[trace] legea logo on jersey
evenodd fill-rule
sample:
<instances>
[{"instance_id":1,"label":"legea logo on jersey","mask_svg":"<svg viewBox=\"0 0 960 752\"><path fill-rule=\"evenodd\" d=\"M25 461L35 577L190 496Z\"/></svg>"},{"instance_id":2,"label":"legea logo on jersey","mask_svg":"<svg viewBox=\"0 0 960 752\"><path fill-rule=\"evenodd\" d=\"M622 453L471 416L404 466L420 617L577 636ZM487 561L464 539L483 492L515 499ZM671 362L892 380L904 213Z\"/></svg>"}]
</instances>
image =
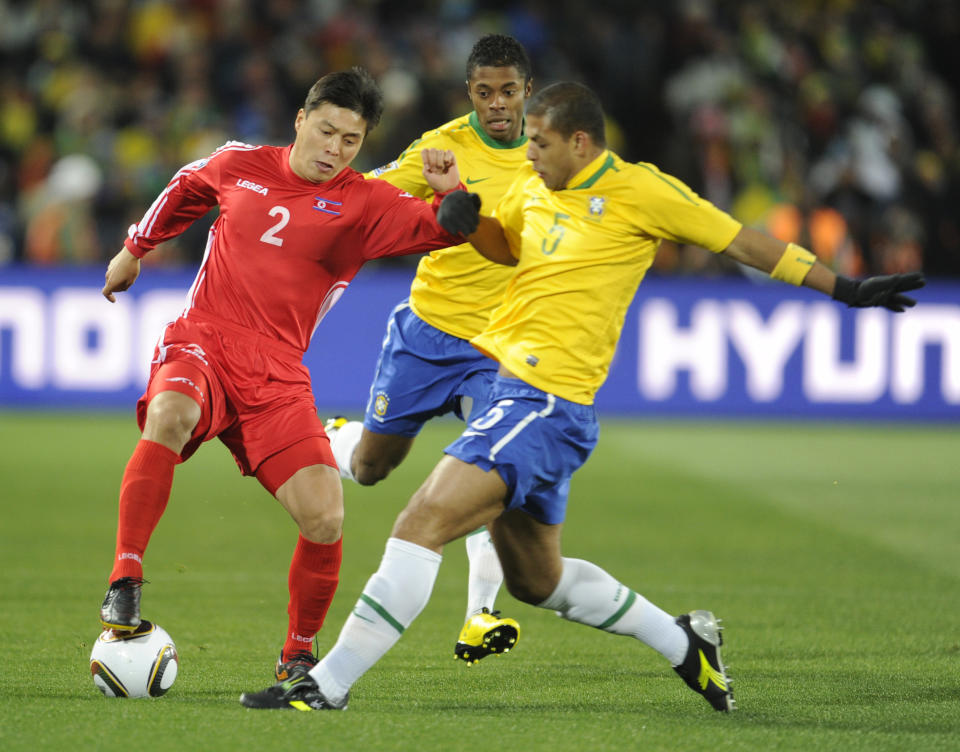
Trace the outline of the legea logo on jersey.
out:
<instances>
[{"instance_id":1,"label":"legea logo on jersey","mask_svg":"<svg viewBox=\"0 0 960 752\"><path fill-rule=\"evenodd\" d=\"M236 185L239 187L254 191L254 192L265 196L269 193L267 188L251 181L238 178Z\"/></svg>"},{"instance_id":2,"label":"legea logo on jersey","mask_svg":"<svg viewBox=\"0 0 960 752\"><path fill-rule=\"evenodd\" d=\"M315 202L312 208L319 211L336 216L340 216L341 212L342 202L333 201L319 196L315 196Z\"/></svg>"}]
</instances>

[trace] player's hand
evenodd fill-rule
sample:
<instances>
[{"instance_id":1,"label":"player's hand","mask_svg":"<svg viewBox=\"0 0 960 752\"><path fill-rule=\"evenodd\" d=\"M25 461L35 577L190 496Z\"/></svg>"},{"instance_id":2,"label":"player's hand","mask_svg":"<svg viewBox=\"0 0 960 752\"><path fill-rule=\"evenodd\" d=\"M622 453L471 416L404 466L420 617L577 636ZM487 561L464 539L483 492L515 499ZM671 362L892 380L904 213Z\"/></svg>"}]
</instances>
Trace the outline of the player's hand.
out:
<instances>
[{"instance_id":1,"label":"player's hand","mask_svg":"<svg viewBox=\"0 0 960 752\"><path fill-rule=\"evenodd\" d=\"M444 197L437 211L437 220L443 229L452 234L469 235L476 231L479 224L479 212L481 205L481 197L477 194L459 190L450 193Z\"/></svg>"},{"instance_id":2,"label":"player's hand","mask_svg":"<svg viewBox=\"0 0 960 752\"><path fill-rule=\"evenodd\" d=\"M455 190L460 183L460 177L454 153L450 150L434 149L423 149L421 153L423 164L423 174L428 184L435 193L445 193Z\"/></svg>"},{"instance_id":3,"label":"player's hand","mask_svg":"<svg viewBox=\"0 0 960 752\"><path fill-rule=\"evenodd\" d=\"M139 275L141 266L140 261L125 247L114 256L109 263L105 276L105 284L102 291L103 296L112 303L117 301L113 292L123 292L133 285Z\"/></svg>"},{"instance_id":4,"label":"player's hand","mask_svg":"<svg viewBox=\"0 0 960 752\"><path fill-rule=\"evenodd\" d=\"M854 280L838 275L832 298L845 303L851 307L884 307L895 312L903 312L906 308L915 306L916 300L902 293L921 288L925 285L924 275L919 272L871 277L863 280Z\"/></svg>"}]
</instances>

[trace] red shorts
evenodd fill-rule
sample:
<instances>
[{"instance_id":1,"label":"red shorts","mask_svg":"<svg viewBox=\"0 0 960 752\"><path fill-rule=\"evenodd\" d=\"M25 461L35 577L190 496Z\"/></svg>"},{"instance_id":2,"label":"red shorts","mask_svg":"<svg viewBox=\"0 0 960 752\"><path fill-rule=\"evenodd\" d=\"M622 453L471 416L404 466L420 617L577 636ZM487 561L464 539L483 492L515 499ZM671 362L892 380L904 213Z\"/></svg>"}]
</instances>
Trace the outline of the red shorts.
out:
<instances>
[{"instance_id":1,"label":"red shorts","mask_svg":"<svg viewBox=\"0 0 960 752\"><path fill-rule=\"evenodd\" d=\"M244 475L255 475L271 494L300 468L315 464L337 467L322 422L317 414L308 370L301 362L302 354L297 349L206 314L191 311L188 318L180 318L167 326L156 349L146 392L137 403L137 423L143 430L149 401L159 392L173 390L192 397L201 406L201 418L180 455L181 461L188 459L204 441L217 437L228 447Z\"/></svg>"}]
</instances>

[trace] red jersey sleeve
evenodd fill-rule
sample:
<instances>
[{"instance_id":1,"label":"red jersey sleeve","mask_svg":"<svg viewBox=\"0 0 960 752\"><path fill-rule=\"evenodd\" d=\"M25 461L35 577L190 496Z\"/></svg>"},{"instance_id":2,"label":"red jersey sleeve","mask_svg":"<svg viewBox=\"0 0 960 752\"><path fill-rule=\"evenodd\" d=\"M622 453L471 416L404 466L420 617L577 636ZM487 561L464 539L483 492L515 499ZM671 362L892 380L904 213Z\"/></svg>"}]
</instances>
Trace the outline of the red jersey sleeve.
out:
<instances>
[{"instance_id":1,"label":"red jersey sleeve","mask_svg":"<svg viewBox=\"0 0 960 752\"><path fill-rule=\"evenodd\" d=\"M363 225L365 254L366 259L421 253L462 243L463 239L448 233L436 222L436 212L439 205L439 199L430 204L379 179L367 179L364 183L368 191Z\"/></svg>"},{"instance_id":2,"label":"red jersey sleeve","mask_svg":"<svg viewBox=\"0 0 960 752\"><path fill-rule=\"evenodd\" d=\"M193 162L180 169L149 208L139 223L130 226L124 245L135 256L140 258L161 243L180 234L197 219L219 203L220 169L221 163L232 144L228 143L213 153L210 157Z\"/></svg>"}]
</instances>

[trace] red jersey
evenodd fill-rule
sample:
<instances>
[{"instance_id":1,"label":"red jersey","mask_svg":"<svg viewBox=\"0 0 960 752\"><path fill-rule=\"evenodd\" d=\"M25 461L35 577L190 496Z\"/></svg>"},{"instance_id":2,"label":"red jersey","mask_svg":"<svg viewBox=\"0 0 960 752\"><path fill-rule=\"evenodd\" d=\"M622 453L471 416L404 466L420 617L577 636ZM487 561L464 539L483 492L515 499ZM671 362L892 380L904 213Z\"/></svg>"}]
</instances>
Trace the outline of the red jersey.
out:
<instances>
[{"instance_id":1,"label":"red jersey","mask_svg":"<svg viewBox=\"0 0 960 752\"><path fill-rule=\"evenodd\" d=\"M124 246L139 259L158 244L177 235L217 204L221 212L211 228L202 264L190 290L183 316L189 318L190 312L207 313L305 351L318 324L365 262L374 258L419 253L460 243L436 223L436 208L378 179L367 180L348 166L328 182L314 183L295 175L287 160L292 147L257 146L230 141L210 156L182 167L138 223L131 226Z\"/></svg>"}]
</instances>

